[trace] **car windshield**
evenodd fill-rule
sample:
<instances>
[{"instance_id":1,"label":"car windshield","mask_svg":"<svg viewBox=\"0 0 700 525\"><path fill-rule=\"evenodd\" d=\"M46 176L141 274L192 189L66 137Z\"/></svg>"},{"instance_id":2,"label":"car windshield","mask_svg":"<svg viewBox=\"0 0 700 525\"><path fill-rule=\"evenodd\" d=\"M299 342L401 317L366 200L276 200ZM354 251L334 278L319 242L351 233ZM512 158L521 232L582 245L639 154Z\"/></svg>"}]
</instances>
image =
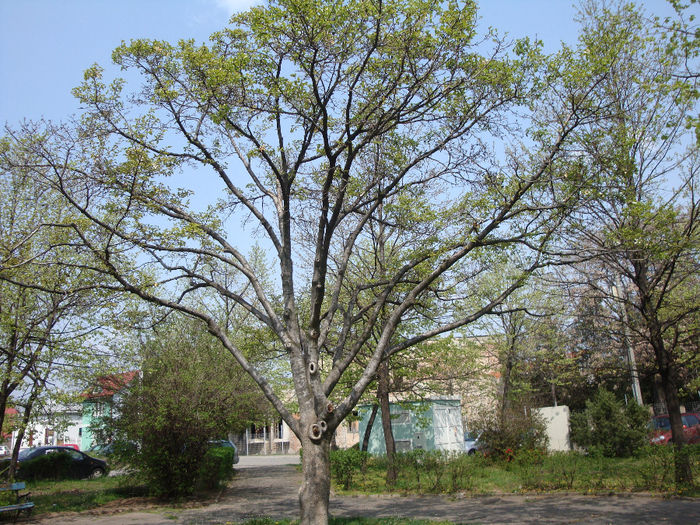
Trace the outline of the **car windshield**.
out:
<instances>
[{"instance_id":1,"label":"car windshield","mask_svg":"<svg viewBox=\"0 0 700 525\"><path fill-rule=\"evenodd\" d=\"M654 426L656 429L663 430L669 430L670 428L670 422L668 417L657 417L655 418L654 419Z\"/></svg>"},{"instance_id":2,"label":"car windshield","mask_svg":"<svg viewBox=\"0 0 700 525\"><path fill-rule=\"evenodd\" d=\"M691 414L687 414L682 416L682 418L684 426L689 427L699 424L700 424L700 420L694 415Z\"/></svg>"},{"instance_id":3,"label":"car windshield","mask_svg":"<svg viewBox=\"0 0 700 525\"><path fill-rule=\"evenodd\" d=\"M33 453L36 449L34 448L28 448L30 449L25 449L20 451L18 455L18 459L20 460L24 460L25 459Z\"/></svg>"},{"instance_id":4,"label":"car windshield","mask_svg":"<svg viewBox=\"0 0 700 525\"><path fill-rule=\"evenodd\" d=\"M670 430L670 421L668 416L654 418L654 427L659 430ZM682 422L685 427L690 427L695 425L700 424L700 420L694 415L690 414L682 414Z\"/></svg>"}]
</instances>

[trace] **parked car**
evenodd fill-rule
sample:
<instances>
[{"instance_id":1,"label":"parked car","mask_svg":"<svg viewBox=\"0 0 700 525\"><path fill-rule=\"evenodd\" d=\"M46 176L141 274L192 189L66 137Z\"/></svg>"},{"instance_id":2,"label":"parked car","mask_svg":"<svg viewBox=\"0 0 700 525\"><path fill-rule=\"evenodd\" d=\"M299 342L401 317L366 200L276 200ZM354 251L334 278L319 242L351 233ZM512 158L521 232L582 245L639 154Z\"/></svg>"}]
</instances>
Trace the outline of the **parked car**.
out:
<instances>
[{"instance_id":1,"label":"parked car","mask_svg":"<svg viewBox=\"0 0 700 525\"><path fill-rule=\"evenodd\" d=\"M90 447L87 452L100 456L108 456L112 454L114 450L114 447L112 443L108 443L104 444L95 444Z\"/></svg>"},{"instance_id":2,"label":"parked car","mask_svg":"<svg viewBox=\"0 0 700 525\"><path fill-rule=\"evenodd\" d=\"M10 451L8 447L4 445L0 445L0 456L5 456L10 454Z\"/></svg>"},{"instance_id":3,"label":"parked car","mask_svg":"<svg viewBox=\"0 0 700 525\"><path fill-rule=\"evenodd\" d=\"M230 440L210 440L209 443L212 447L228 447L233 448L234 452L234 459L233 463L236 464L239 462L239 457L238 453L237 448Z\"/></svg>"},{"instance_id":4,"label":"parked car","mask_svg":"<svg viewBox=\"0 0 700 525\"><path fill-rule=\"evenodd\" d=\"M481 451L481 444L479 441L479 435L475 435L465 431L464 438L464 451L469 455L474 455L476 452Z\"/></svg>"},{"instance_id":5,"label":"parked car","mask_svg":"<svg viewBox=\"0 0 700 525\"><path fill-rule=\"evenodd\" d=\"M666 444L672 442L670 419L668 415L659 415L653 417L651 422L652 428L652 434L649 441L653 444ZM683 426L683 430L686 441L688 444L700 443L700 414L696 413L685 413L681 415Z\"/></svg>"},{"instance_id":6,"label":"parked car","mask_svg":"<svg viewBox=\"0 0 700 525\"><path fill-rule=\"evenodd\" d=\"M93 478L103 476L107 473L108 469L106 461L90 456L69 446L44 446L26 449L20 452L18 458L18 472L21 478L22 463L50 454L56 454L60 453L67 454L71 459L69 476L75 478Z\"/></svg>"}]
</instances>

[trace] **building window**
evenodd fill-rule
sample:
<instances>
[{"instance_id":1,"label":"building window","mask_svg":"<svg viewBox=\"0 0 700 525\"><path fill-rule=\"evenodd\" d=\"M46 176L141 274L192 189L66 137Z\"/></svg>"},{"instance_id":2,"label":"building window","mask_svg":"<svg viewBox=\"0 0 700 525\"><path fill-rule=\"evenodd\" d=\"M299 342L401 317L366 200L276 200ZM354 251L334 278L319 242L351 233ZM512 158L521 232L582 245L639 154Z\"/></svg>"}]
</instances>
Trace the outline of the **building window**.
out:
<instances>
[{"instance_id":1,"label":"building window","mask_svg":"<svg viewBox=\"0 0 700 525\"><path fill-rule=\"evenodd\" d=\"M277 434L275 435L276 439L283 439L284 435L283 428L283 422L281 418L278 422L276 430Z\"/></svg>"},{"instance_id":2,"label":"building window","mask_svg":"<svg viewBox=\"0 0 700 525\"><path fill-rule=\"evenodd\" d=\"M410 412L406 411L401 411L395 414L392 414L392 424L396 425L403 424L410 424L411 420Z\"/></svg>"},{"instance_id":3,"label":"building window","mask_svg":"<svg viewBox=\"0 0 700 525\"><path fill-rule=\"evenodd\" d=\"M252 423L249 430L251 440L261 440L270 438L270 430L269 426L258 426Z\"/></svg>"}]
</instances>

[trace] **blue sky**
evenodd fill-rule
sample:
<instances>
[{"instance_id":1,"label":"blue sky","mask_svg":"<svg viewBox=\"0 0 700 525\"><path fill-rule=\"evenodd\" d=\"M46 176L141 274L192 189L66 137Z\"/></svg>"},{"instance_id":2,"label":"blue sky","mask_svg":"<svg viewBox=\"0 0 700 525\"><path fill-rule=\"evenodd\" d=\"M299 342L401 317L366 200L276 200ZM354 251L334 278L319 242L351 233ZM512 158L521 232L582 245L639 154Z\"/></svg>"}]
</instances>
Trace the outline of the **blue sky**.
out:
<instances>
[{"instance_id":1,"label":"blue sky","mask_svg":"<svg viewBox=\"0 0 700 525\"><path fill-rule=\"evenodd\" d=\"M0 70L2 74L0 85L0 123L14 123L23 118L36 119L43 117L58 120L77 111L77 106L69 91L81 81L83 71L95 62L109 66L111 51L123 41L143 37L175 41L181 38L193 38L204 42L210 33L223 27L234 10L244 9L253 4L253 0L0 0ZM480 2L485 5L480 9L484 26L491 25L510 32L513 36L536 35L555 45L561 40L574 41L576 28L571 19L575 10L568 0L493 0Z\"/></svg>"},{"instance_id":2,"label":"blue sky","mask_svg":"<svg viewBox=\"0 0 700 525\"><path fill-rule=\"evenodd\" d=\"M210 33L223 27L233 11L248 8L256 0L0 0L0 122L14 123L23 118L36 119L43 117L58 120L78 110L70 90L81 81L83 71L95 62L109 66L111 51L123 41L143 37L175 41L181 38L193 38L204 42ZM483 26L493 26L514 36L537 36L544 40L550 50L554 50L560 41L575 42L577 28L572 19L576 11L573 1L566 0L482 0L480 10ZM669 9L666 0L648 0L642 3L652 10Z\"/></svg>"}]
</instances>

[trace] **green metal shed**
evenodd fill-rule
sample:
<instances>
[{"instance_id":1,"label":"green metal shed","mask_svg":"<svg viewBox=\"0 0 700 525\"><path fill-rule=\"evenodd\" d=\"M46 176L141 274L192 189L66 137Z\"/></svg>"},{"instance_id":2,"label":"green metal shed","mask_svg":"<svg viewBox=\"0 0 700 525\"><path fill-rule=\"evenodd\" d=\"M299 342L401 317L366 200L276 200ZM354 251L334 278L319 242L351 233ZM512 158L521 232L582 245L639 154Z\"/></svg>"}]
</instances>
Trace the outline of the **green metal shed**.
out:
<instances>
[{"instance_id":1,"label":"green metal shed","mask_svg":"<svg viewBox=\"0 0 700 525\"><path fill-rule=\"evenodd\" d=\"M416 449L433 450L462 451L464 436L461 413L460 398L440 398L389 404L392 418L392 426L397 452L404 452ZM383 429L381 422L381 409L379 409L371 431L368 447L368 451L372 454L380 455L386 453ZM372 409L371 405L360 405L357 412L360 417L359 434L360 442L362 442Z\"/></svg>"}]
</instances>

